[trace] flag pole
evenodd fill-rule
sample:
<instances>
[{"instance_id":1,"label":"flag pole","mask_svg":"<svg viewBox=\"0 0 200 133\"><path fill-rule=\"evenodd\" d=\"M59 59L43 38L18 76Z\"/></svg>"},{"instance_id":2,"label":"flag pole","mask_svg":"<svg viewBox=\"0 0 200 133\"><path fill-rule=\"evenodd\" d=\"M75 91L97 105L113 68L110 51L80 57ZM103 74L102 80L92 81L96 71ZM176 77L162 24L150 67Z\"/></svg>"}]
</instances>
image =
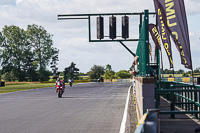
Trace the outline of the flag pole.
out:
<instances>
[{"instance_id":1,"label":"flag pole","mask_svg":"<svg viewBox=\"0 0 200 133\"><path fill-rule=\"evenodd\" d=\"M192 80L194 86L194 76L193 69L193 65L192 68Z\"/></svg>"}]
</instances>

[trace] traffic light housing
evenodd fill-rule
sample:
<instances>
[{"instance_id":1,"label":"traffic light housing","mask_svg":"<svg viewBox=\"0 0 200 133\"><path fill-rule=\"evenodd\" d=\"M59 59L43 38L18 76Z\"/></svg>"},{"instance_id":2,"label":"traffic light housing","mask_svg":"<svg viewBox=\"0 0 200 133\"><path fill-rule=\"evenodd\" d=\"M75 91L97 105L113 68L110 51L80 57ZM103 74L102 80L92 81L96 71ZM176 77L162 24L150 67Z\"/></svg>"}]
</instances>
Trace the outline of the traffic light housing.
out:
<instances>
[{"instance_id":1,"label":"traffic light housing","mask_svg":"<svg viewBox=\"0 0 200 133\"><path fill-rule=\"evenodd\" d=\"M104 37L104 18L100 16L101 17L97 17L97 39L103 39Z\"/></svg>"},{"instance_id":2,"label":"traffic light housing","mask_svg":"<svg viewBox=\"0 0 200 133\"><path fill-rule=\"evenodd\" d=\"M124 39L129 38L129 17L127 16L123 16L122 19L122 38L126 38Z\"/></svg>"},{"instance_id":3,"label":"traffic light housing","mask_svg":"<svg viewBox=\"0 0 200 133\"><path fill-rule=\"evenodd\" d=\"M116 17L112 16L113 17L109 17L109 38L114 39L116 38Z\"/></svg>"}]
</instances>

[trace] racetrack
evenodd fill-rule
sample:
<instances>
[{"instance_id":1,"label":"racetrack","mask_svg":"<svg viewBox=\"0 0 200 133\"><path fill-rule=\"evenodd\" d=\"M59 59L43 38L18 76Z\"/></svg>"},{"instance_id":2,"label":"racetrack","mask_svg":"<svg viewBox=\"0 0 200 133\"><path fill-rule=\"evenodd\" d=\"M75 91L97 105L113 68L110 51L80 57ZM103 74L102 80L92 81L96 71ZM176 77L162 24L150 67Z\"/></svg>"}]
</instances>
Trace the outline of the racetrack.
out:
<instances>
[{"instance_id":1,"label":"racetrack","mask_svg":"<svg viewBox=\"0 0 200 133\"><path fill-rule=\"evenodd\" d=\"M62 98L57 98L54 87L50 88L45 88L18 92L3 94L0 95L0 132L3 133L118 133L120 129L121 124L126 100L130 83L89 83L85 84L78 84L71 87L67 86L66 90Z\"/></svg>"}]
</instances>

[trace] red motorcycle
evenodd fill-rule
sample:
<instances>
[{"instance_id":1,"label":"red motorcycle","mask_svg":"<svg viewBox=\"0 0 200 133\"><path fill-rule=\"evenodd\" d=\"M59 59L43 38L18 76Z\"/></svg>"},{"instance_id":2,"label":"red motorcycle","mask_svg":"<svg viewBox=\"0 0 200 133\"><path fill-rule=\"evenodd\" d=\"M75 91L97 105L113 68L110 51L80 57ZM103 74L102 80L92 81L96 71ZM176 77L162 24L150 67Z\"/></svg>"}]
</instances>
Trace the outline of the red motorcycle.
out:
<instances>
[{"instance_id":1,"label":"red motorcycle","mask_svg":"<svg viewBox=\"0 0 200 133\"><path fill-rule=\"evenodd\" d=\"M61 98L64 92L65 86L65 84L63 82L59 81L58 81L56 85L56 91L58 95L58 98Z\"/></svg>"}]
</instances>

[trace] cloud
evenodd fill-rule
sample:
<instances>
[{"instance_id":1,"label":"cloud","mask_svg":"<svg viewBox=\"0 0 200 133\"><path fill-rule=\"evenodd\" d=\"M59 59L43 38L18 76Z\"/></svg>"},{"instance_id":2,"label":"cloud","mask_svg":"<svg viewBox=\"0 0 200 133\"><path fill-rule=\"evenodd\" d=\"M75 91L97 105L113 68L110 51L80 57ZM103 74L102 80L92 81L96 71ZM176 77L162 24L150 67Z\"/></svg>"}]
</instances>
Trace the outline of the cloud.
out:
<instances>
[{"instance_id":1,"label":"cloud","mask_svg":"<svg viewBox=\"0 0 200 133\"><path fill-rule=\"evenodd\" d=\"M200 7L199 9L200 5L200 1L198 0L185 0L186 13L189 15L199 14L200 12Z\"/></svg>"},{"instance_id":2,"label":"cloud","mask_svg":"<svg viewBox=\"0 0 200 133\"><path fill-rule=\"evenodd\" d=\"M0 2L0 6L3 5L13 5L11 6L15 5L16 5L16 4L15 0L1 0Z\"/></svg>"},{"instance_id":3,"label":"cloud","mask_svg":"<svg viewBox=\"0 0 200 133\"><path fill-rule=\"evenodd\" d=\"M16 4L17 3L23 2L23 0L16 0Z\"/></svg>"}]
</instances>

